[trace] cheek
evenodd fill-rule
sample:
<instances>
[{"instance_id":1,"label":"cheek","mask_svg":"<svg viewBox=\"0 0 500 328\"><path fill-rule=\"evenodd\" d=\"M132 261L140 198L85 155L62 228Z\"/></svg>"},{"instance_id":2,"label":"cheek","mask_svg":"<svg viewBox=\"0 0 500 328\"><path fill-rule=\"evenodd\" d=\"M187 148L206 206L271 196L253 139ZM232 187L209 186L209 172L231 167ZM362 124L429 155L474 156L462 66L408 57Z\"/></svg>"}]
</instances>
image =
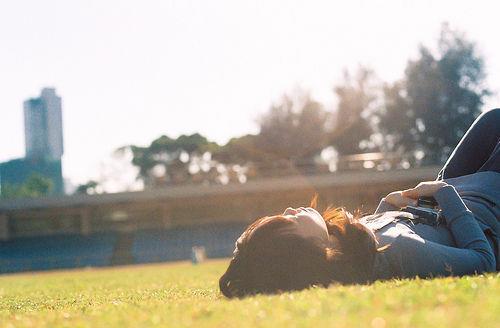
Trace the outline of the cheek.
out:
<instances>
[{"instance_id":1,"label":"cheek","mask_svg":"<svg viewBox=\"0 0 500 328\"><path fill-rule=\"evenodd\" d=\"M295 229L295 231L299 236L304 237L316 236L318 234L318 230L319 230L315 223L314 223L310 220L306 220L298 218L296 222Z\"/></svg>"},{"instance_id":2,"label":"cheek","mask_svg":"<svg viewBox=\"0 0 500 328\"><path fill-rule=\"evenodd\" d=\"M319 217L315 218L315 223L317 227L323 231L323 233L328 234L328 228L326 224L326 223L321 216L317 216Z\"/></svg>"},{"instance_id":3,"label":"cheek","mask_svg":"<svg viewBox=\"0 0 500 328\"><path fill-rule=\"evenodd\" d=\"M311 229L314 233L314 235L322 238L326 238L327 239L329 234L328 233L328 229L325 223L323 222L312 221L310 225Z\"/></svg>"},{"instance_id":4,"label":"cheek","mask_svg":"<svg viewBox=\"0 0 500 328\"><path fill-rule=\"evenodd\" d=\"M326 221L325 223L323 219L321 223L321 227L328 235L328 228L326 224Z\"/></svg>"}]
</instances>

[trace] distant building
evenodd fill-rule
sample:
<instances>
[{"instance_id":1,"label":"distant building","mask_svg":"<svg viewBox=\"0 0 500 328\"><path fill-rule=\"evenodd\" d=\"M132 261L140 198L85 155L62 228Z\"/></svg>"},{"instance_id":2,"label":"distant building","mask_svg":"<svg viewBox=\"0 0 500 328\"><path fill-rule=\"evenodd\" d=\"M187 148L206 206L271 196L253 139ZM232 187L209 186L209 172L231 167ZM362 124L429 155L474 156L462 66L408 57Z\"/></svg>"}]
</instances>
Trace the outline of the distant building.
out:
<instances>
[{"instance_id":1,"label":"distant building","mask_svg":"<svg viewBox=\"0 0 500 328\"><path fill-rule=\"evenodd\" d=\"M62 118L61 98L56 93L54 88L43 88L40 97L36 98L31 98L24 102L25 143L26 154L26 158L31 159L37 159L60 160L63 154L63 141Z\"/></svg>"},{"instance_id":2,"label":"distant building","mask_svg":"<svg viewBox=\"0 0 500 328\"><path fill-rule=\"evenodd\" d=\"M60 194L64 193L64 184L62 174L62 170L61 159L64 151L63 146L62 113L61 99L56 93L54 88L43 88L40 97L28 99L24 103L25 147L26 154L25 158L11 160L0 164L0 191L8 186L18 186L24 184L32 175L39 175L50 179L53 185L52 194Z\"/></svg>"}]
</instances>

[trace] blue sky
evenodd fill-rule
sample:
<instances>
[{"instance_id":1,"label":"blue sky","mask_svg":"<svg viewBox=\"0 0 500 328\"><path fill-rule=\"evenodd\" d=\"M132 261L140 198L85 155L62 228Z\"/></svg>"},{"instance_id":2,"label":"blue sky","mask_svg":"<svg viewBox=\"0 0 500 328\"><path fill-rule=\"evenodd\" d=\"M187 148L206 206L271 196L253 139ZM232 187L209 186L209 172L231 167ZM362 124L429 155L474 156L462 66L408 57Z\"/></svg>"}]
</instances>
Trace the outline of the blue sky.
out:
<instances>
[{"instance_id":1,"label":"blue sky","mask_svg":"<svg viewBox=\"0 0 500 328\"><path fill-rule=\"evenodd\" d=\"M0 130L0 161L24 155L24 132L21 103L27 98L37 96L43 86L54 86L63 100L65 149L64 164L65 176L77 183L98 176L102 161L116 148L128 144L146 144L163 133L174 137L184 133L199 132L216 141L223 143L231 137L257 131L256 119L286 92L302 87L328 106L335 104L332 89L341 76L344 68L355 68L359 64L371 66L382 80L392 81L402 76L407 60L416 55L418 44L434 45L442 22L447 21L454 28L464 31L470 39L475 40L486 60L489 86L497 92L500 88L500 45L495 24L500 7L493 1L405 1L397 0L375 1L184 1L150 0L146 1L38 0L0 1L0 109L2 126ZM486 107L498 106L499 97L490 98Z\"/></svg>"}]
</instances>

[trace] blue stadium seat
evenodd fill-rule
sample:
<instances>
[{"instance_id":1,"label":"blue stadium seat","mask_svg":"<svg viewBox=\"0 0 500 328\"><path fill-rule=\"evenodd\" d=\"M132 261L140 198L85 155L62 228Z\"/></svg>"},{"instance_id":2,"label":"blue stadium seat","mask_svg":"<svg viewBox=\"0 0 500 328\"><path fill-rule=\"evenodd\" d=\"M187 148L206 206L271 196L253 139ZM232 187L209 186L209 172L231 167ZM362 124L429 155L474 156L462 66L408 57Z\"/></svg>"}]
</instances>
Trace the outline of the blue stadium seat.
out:
<instances>
[{"instance_id":1,"label":"blue stadium seat","mask_svg":"<svg viewBox=\"0 0 500 328\"><path fill-rule=\"evenodd\" d=\"M107 266L121 263L113 258L113 254L117 255L115 248L119 243L120 234L112 232L96 233L86 236L74 234L19 238L14 240L0 242L0 273L6 273L24 271L84 267L90 266L94 267ZM208 224L195 227L158 230L145 230L126 234L131 241L123 254L131 255L124 263L141 263L162 262L180 260L187 260L191 258L191 250L193 246L204 246L208 258L218 258L231 256L235 241L245 228L243 224Z\"/></svg>"},{"instance_id":2,"label":"blue stadium seat","mask_svg":"<svg viewBox=\"0 0 500 328\"><path fill-rule=\"evenodd\" d=\"M140 231L136 233L132 249L132 254L136 263L141 263L158 262L190 259L191 255L191 250L193 246L201 246L205 247L206 253L209 258L229 257L233 251L235 241L245 228L242 224L208 225L186 228L178 228L166 230L148 230Z\"/></svg>"},{"instance_id":3,"label":"blue stadium seat","mask_svg":"<svg viewBox=\"0 0 500 328\"><path fill-rule=\"evenodd\" d=\"M87 236L79 235L61 235L21 238L9 241L0 242L0 273L34 270L43 270L59 268L66 268L90 266L105 266L110 264L110 259L112 255L116 237L115 233L100 233Z\"/></svg>"}]
</instances>

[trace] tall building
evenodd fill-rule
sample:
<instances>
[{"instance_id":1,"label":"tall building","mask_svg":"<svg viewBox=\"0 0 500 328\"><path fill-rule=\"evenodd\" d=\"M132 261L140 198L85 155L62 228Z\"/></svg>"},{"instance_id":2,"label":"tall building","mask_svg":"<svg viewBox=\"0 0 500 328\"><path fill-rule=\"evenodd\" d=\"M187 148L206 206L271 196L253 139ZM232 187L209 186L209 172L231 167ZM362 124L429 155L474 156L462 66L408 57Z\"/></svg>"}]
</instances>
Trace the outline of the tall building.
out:
<instances>
[{"instance_id":1,"label":"tall building","mask_svg":"<svg viewBox=\"0 0 500 328\"><path fill-rule=\"evenodd\" d=\"M5 190L19 188L33 177L42 177L51 180L51 194L62 194L64 190L61 159L63 154L63 140L61 99L56 93L54 88L43 88L40 97L28 99L24 103L25 143L26 157L19 159L14 159L8 162L0 163L0 194L4 194Z\"/></svg>"},{"instance_id":2,"label":"tall building","mask_svg":"<svg viewBox=\"0 0 500 328\"><path fill-rule=\"evenodd\" d=\"M26 159L35 159L60 160L63 154L62 108L61 107L61 99L56 93L54 88L43 88L40 97L36 98L31 98L24 102L25 143L26 151Z\"/></svg>"}]
</instances>

